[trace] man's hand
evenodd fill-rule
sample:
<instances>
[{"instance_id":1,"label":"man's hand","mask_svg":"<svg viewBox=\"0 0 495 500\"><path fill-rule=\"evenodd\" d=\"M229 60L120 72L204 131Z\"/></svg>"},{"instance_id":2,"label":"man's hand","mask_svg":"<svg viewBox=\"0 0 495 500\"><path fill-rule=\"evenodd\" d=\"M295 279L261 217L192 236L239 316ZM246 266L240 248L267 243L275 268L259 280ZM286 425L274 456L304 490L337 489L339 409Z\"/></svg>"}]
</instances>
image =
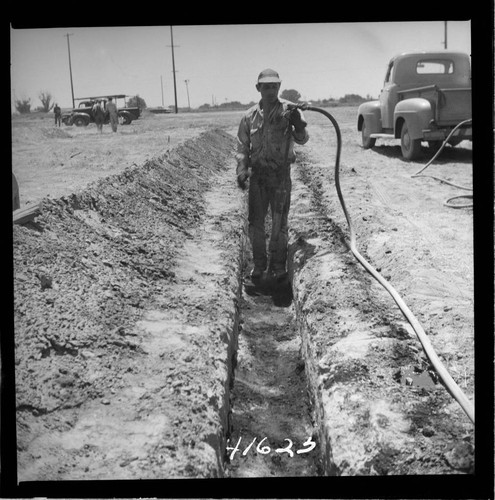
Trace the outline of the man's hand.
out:
<instances>
[{"instance_id":1,"label":"man's hand","mask_svg":"<svg viewBox=\"0 0 495 500\"><path fill-rule=\"evenodd\" d=\"M295 131L300 131L305 127L305 123L302 120L301 115L298 109L293 109L289 116L289 121L292 126L297 130Z\"/></svg>"},{"instance_id":2,"label":"man's hand","mask_svg":"<svg viewBox=\"0 0 495 500\"><path fill-rule=\"evenodd\" d=\"M245 190L247 187L247 182L249 178L249 173L247 172L243 172L237 176L237 182L240 189Z\"/></svg>"}]
</instances>

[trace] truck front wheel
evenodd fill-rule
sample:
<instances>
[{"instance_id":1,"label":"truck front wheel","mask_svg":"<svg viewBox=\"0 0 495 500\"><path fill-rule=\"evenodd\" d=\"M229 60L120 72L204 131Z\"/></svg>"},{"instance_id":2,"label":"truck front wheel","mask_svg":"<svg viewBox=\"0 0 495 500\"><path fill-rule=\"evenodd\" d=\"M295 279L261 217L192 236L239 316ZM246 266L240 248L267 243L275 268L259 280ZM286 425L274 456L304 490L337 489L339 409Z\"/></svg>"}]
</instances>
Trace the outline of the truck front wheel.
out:
<instances>
[{"instance_id":1,"label":"truck front wheel","mask_svg":"<svg viewBox=\"0 0 495 500\"><path fill-rule=\"evenodd\" d=\"M362 131L361 129L362 135L362 147L365 149L369 149L374 147L376 142L376 138L371 138L370 135L369 131L367 130L366 123L367 122L363 121L362 126Z\"/></svg>"},{"instance_id":2,"label":"truck front wheel","mask_svg":"<svg viewBox=\"0 0 495 500\"><path fill-rule=\"evenodd\" d=\"M401 149L403 157L408 161L416 160L420 154L421 150L421 139L413 139L411 136L406 123L404 123L402 127L401 134Z\"/></svg>"},{"instance_id":3,"label":"truck front wheel","mask_svg":"<svg viewBox=\"0 0 495 500\"><path fill-rule=\"evenodd\" d=\"M78 127L87 126L88 124L88 120L80 116L74 117L73 124Z\"/></svg>"}]
</instances>

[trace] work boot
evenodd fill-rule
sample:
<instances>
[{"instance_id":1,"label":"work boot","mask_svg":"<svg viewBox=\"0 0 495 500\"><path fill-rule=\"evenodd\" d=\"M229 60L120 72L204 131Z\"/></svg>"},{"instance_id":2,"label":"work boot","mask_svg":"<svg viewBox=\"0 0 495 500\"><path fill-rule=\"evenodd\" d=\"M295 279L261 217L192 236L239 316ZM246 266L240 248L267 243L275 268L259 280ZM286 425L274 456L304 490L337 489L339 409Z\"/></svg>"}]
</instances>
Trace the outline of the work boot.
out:
<instances>
[{"instance_id":1,"label":"work boot","mask_svg":"<svg viewBox=\"0 0 495 500\"><path fill-rule=\"evenodd\" d=\"M281 270L272 270L272 273L271 273L276 282L280 283L286 280L288 276L287 272L283 269L279 269Z\"/></svg>"},{"instance_id":2,"label":"work boot","mask_svg":"<svg viewBox=\"0 0 495 500\"><path fill-rule=\"evenodd\" d=\"M251 272L250 276L253 281L257 280L261 280L264 270L260 268L255 266Z\"/></svg>"}]
</instances>

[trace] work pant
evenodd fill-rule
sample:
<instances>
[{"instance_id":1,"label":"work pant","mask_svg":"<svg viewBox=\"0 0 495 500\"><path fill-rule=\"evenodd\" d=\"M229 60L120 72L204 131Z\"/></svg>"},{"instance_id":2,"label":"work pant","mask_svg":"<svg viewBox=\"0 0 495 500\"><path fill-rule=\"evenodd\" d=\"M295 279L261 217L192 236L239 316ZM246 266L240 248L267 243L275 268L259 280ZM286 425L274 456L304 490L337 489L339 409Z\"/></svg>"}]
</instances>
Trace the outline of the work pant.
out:
<instances>
[{"instance_id":1,"label":"work pant","mask_svg":"<svg viewBox=\"0 0 495 500\"><path fill-rule=\"evenodd\" d=\"M55 115L55 126L59 126L60 128L61 124L61 116L59 115Z\"/></svg>"},{"instance_id":2,"label":"work pant","mask_svg":"<svg viewBox=\"0 0 495 500\"><path fill-rule=\"evenodd\" d=\"M102 132L104 120L104 118L102 117L95 116L95 122L97 129L101 134Z\"/></svg>"},{"instance_id":3,"label":"work pant","mask_svg":"<svg viewBox=\"0 0 495 500\"><path fill-rule=\"evenodd\" d=\"M110 122L113 133L117 131L118 121L118 115L116 114L110 114Z\"/></svg>"},{"instance_id":4,"label":"work pant","mask_svg":"<svg viewBox=\"0 0 495 500\"><path fill-rule=\"evenodd\" d=\"M269 206L271 210L272 222L271 234L269 242L270 266L270 271L286 271L288 233L288 216L290 205L291 183L289 172L284 180L274 175L267 177L254 172L249 182L249 211L248 215L249 229L249 236L253 253L254 266L262 270L267 268L268 260L266 248L265 229L265 223Z\"/></svg>"}]
</instances>

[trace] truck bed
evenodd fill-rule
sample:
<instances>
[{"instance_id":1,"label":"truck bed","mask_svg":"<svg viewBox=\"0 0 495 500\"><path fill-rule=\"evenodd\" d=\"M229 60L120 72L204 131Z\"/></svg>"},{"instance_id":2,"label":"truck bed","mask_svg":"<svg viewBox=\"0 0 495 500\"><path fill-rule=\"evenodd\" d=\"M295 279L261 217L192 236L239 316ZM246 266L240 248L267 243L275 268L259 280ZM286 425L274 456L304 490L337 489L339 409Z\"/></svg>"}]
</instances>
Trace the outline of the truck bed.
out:
<instances>
[{"instance_id":1,"label":"truck bed","mask_svg":"<svg viewBox=\"0 0 495 500\"><path fill-rule=\"evenodd\" d=\"M428 85L430 86L412 88L399 91L398 94L400 100L416 97L420 97L428 100L432 103L435 115L435 121L440 126L454 125L462 121L472 117L472 104L471 99L472 95L471 88L440 88L436 85Z\"/></svg>"}]
</instances>

